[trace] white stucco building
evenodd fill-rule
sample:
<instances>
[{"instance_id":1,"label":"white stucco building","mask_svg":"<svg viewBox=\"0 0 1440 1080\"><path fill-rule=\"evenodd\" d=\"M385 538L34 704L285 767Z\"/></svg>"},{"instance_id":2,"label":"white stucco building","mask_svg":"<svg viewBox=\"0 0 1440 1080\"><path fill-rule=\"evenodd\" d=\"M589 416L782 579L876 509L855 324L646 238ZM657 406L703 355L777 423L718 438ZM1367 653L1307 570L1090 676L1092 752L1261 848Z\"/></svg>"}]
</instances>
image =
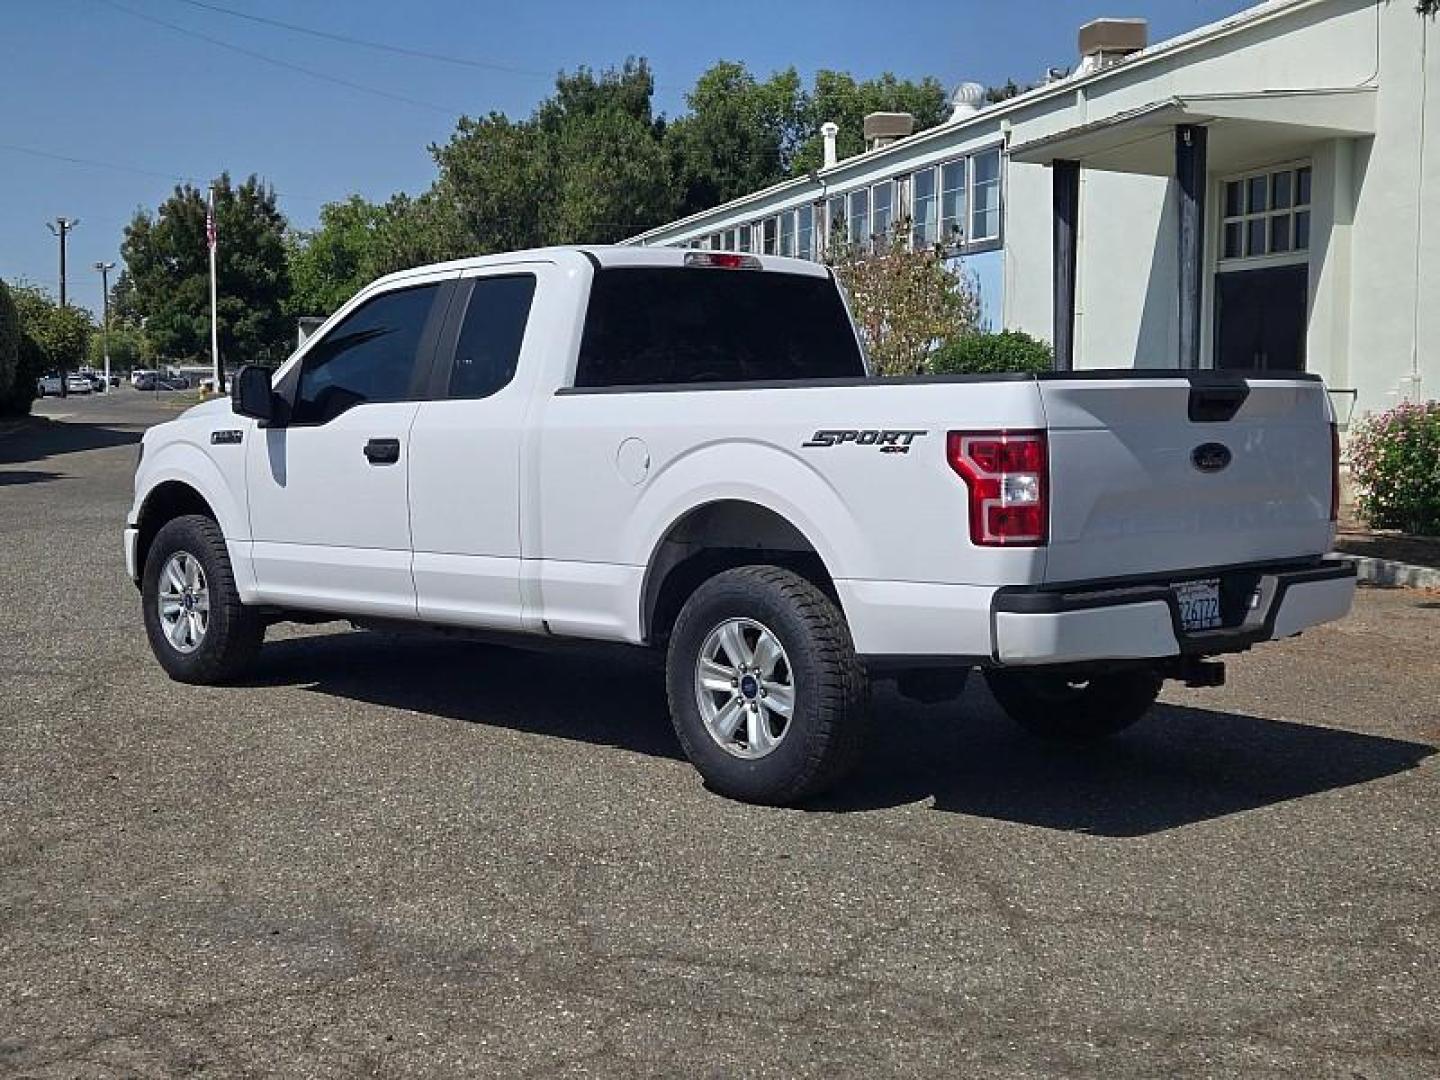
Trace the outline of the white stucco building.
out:
<instances>
[{"instance_id":1,"label":"white stucco building","mask_svg":"<svg viewBox=\"0 0 1440 1080\"><path fill-rule=\"evenodd\" d=\"M1325 377L1342 420L1410 398L1440 395L1440 98L1429 104L1429 91L1440 90L1440 27L1416 13L1412 0L1271 0L1188 34L1136 50L1144 26L1123 19L1093 24L1081 32L1082 58L1073 73L1004 103L977 109L965 93L949 122L633 238L632 243L711 246L818 257L832 228L863 242L897 220L910 219L920 241L941 242L977 276L991 326L1022 329L1056 343L1058 363L1078 367L1304 368Z\"/></svg>"}]
</instances>

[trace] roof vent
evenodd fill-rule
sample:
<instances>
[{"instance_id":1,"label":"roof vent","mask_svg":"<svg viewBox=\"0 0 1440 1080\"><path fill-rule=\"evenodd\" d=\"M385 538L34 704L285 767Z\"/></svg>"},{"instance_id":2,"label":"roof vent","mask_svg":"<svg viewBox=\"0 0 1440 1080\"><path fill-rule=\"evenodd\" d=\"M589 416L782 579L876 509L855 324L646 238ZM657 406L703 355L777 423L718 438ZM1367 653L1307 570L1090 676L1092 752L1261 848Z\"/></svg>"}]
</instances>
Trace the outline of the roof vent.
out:
<instances>
[{"instance_id":1,"label":"roof vent","mask_svg":"<svg viewBox=\"0 0 1440 1080\"><path fill-rule=\"evenodd\" d=\"M839 130L839 125L832 121L827 121L821 125L821 131L823 138L823 168L829 168L834 166L838 163L837 141Z\"/></svg>"},{"instance_id":2,"label":"roof vent","mask_svg":"<svg viewBox=\"0 0 1440 1080\"><path fill-rule=\"evenodd\" d=\"M1083 25L1078 31L1078 45L1081 58L1077 74L1084 74L1113 65L1144 49L1148 42L1148 24L1144 18L1100 18Z\"/></svg>"},{"instance_id":3,"label":"roof vent","mask_svg":"<svg viewBox=\"0 0 1440 1080\"><path fill-rule=\"evenodd\" d=\"M914 129L915 121L913 114L901 112L873 112L866 115L863 120L863 134L867 150L871 150L891 144L912 134Z\"/></svg>"},{"instance_id":4,"label":"roof vent","mask_svg":"<svg viewBox=\"0 0 1440 1080\"><path fill-rule=\"evenodd\" d=\"M975 114L980 110L984 101L985 88L982 84L975 82L961 82L952 93L950 102L952 111L948 121L953 122Z\"/></svg>"}]
</instances>

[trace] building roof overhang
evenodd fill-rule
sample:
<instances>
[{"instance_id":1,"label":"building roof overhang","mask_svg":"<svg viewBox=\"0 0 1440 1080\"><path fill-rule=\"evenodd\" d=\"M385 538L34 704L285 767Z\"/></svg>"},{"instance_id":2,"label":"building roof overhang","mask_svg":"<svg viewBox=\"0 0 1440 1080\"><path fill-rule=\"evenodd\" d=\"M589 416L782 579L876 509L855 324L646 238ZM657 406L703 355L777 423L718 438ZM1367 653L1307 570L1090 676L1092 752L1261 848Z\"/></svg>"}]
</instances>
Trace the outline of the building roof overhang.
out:
<instances>
[{"instance_id":1,"label":"building roof overhang","mask_svg":"<svg viewBox=\"0 0 1440 1080\"><path fill-rule=\"evenodd\" d=\"M1209 128L1208 157L1210 171L1222 172L1242 169L1252 164L1298 156L1317 141L1375 134L1375 87L1172 96L1010 147L1009 158L1017 162L1049 165L1058 160L1076 160L1089 169L1166 176L1173 174L1175 163L1173 129L1178 125L1199 125Z\"/></svg>"}]
</instances>

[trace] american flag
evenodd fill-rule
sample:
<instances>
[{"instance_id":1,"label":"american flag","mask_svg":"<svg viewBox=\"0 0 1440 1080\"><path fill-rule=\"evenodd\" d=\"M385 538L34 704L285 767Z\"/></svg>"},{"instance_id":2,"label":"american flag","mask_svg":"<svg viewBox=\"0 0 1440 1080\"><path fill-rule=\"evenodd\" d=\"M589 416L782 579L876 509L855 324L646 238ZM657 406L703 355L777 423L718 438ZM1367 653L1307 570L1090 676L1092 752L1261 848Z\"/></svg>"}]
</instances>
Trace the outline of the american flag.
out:
<instances>
[{"instance_id":1,"label":"american flag","mask_svg":"<svg viewBox=\"0 0 1440 1080\"><path fill-rule=\"evenodd\" d=\"M209 249L213 251L216 247L217 239L214 211L214 189L211 188L207 205L206 226L206 236Z\"/></svg>"}]
</instances>

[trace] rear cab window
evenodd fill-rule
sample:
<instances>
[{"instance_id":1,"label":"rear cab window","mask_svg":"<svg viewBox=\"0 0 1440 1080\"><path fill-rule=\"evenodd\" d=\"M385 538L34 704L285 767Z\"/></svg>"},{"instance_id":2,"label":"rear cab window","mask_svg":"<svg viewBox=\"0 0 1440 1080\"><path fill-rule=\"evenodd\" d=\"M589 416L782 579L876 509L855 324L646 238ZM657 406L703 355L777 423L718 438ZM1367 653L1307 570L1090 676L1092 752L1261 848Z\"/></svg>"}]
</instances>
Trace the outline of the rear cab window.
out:
<instances>
[{"instance_id":1,"label":"rear cab window","mask_svg":"<svg viewBox=\"0 0 1440 1080\"><path fill-rule=\"evenodd\" d=\"M856 334L837 287L831 278L780 272L688 267L607 267L595 271L576 371L575 386L582 388L692 385L864 377L866 370Z\"/></svg>"}]
</instances>

